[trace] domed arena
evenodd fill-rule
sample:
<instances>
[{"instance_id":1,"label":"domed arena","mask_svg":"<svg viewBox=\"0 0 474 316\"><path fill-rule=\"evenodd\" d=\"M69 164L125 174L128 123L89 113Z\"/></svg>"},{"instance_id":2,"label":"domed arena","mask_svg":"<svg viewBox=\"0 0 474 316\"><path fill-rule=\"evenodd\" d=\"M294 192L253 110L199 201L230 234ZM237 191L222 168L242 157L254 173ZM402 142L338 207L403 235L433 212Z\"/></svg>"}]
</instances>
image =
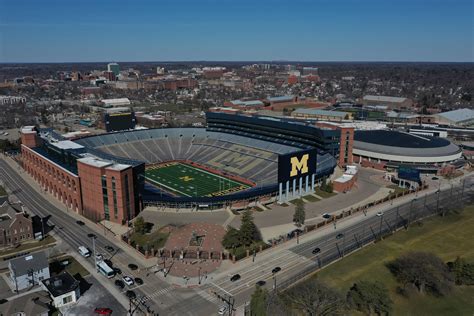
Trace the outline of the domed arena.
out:
<instances>
[{"instance_id":1,"label":"domed arena","mask_svg":"<svg viewBox=\"0 0 474 316\"><path fill-rule=\"evenodd\" d=\"M462 156L462 152L460 148L449 140L437 137L421 135L416 135L398 131L384 130L364 130L355 132L353 153L355 162L359 162L363 165L381 168L391 167L396 168L401 165L410 165L419 169L432 169L448 163L453 163L459 160Z\"/></svg>"}]
</instances>

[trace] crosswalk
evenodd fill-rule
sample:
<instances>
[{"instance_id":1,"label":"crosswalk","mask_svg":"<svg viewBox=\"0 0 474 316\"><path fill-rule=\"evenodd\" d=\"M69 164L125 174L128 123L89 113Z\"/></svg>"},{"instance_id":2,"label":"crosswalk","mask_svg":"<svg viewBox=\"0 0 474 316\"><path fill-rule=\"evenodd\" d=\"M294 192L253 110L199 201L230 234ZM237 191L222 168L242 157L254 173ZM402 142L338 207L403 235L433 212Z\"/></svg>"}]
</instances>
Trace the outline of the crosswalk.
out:
<instances>
[{"instance_id":1,"label":"crosswalk","mask_svg":"<svg viewBox=\"0 0 474 316\"><path fill-rule=\"evenodd\" d=\"M206 300L212 303L217 303L221 302L217 296L211 293L209 293L210 289L206 290L202 289L195 290L197 294Z\"/></svg>"},{"instance_id":2,"label":"crosswalk","mask_svg":"<svg viewBox=\"0 0 474 316\"><path fill-rule=\"evenodd\" d=\"M172 286L170 286L165 288L164 288L158 291L152 293L148 295L144 298L143 297L142 302L145 302L152 299L166 294L176 289Z\"/></svg>"}]
</instances>

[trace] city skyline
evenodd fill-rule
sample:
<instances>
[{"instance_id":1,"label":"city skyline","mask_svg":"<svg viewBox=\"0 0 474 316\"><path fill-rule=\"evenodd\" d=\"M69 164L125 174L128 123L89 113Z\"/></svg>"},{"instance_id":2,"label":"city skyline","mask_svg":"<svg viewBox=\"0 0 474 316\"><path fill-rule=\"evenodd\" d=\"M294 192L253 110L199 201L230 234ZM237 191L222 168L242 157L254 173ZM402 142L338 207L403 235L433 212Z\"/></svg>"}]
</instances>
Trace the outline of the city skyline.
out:
<instances>
[{"instance_id":1,"label":"city skyline","mask_svg":"<svg viewBox=\"0 0 474 316\"><path fill-rule=\"evenodd\" d=\"M405 1L390 2L370 1L347 1L286 1L262 2L199 1L161 2L141 1L132 3L104 1L100 3L89 1L81 1L81 5L44 0L41 4L30 1L0 4L0 62L12 63L21 62L173 61L306 61L323 62L327 61L432 62L473 62L472 2L461 0L448 3L441 1Z\"/></svg>"}]
</instances>

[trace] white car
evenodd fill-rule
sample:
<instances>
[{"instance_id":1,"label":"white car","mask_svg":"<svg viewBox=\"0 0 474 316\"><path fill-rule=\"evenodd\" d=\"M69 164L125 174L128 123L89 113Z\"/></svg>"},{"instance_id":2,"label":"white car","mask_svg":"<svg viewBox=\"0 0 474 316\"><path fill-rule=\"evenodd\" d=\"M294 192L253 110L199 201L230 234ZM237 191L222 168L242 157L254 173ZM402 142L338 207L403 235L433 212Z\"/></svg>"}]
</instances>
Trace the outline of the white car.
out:
<instances>
[{"instance_id":1,"label":"white car","mask_svg":"<svg viewBox=\"0 0 474 316\"><path fill-rule=\"evenodd\" d=\"M125 276L121 279L123 279L124 283L128 285L129 286L133 285L134 284L134 280L130 277L129 276Z\"/></svg>"},{"instance_id":2,"label":"white car","mask_svg":"<svg viewBox=\"0 0 474 316\"><path fill-rule=\"evenodd\" d=\"M219 316L220 315L224 315L225 314L227 310L227 306L221 306L218 311Z\"/></svg>"},{"instance_id":3,"label":"white car","mask_svg":"<svg viewBox=\"0 0 474 316\"><path fill-rule=\"evenodd\" d=\"M375 215L379 217L383 216L383 212L379 212Z\"/></svg>"},{"instance_id":4,"label":"white car","mask_svg":"<svg viewBox=\"0 0 474 316\"><path fill-rule=\"evenodd\" d=\"M96 260L98 261L102 261L103 259L103 255L101 254L96 254Z\"/></svg>"}]
</instances>

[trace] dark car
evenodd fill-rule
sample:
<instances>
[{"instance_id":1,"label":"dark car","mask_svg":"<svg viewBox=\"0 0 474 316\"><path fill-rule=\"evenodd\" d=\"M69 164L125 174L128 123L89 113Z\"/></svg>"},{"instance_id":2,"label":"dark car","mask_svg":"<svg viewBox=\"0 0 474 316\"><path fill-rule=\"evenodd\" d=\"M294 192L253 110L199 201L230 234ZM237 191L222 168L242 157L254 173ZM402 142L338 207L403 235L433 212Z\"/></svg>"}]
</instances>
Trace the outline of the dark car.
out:
<instances>
[{"instance_id":1,"label":"dark car","mask_svg":"<svg viewBox=\"0 0 474 316\"><path fill-rule=\"evenodd\" d=\"M256 281L256 285L262 287L260 286L264 286L266 283L266 281L261 280L257 282Z\"/></svg>"},{"instance_id":2,"label":"dark car","mask_svg":"<svg viewBox=\"0 0 474 316\"><path fill-rule=\"evenodd\" d=\"M117 274L121 275L122 273L121 269L116 267L113 267L113 270L115 274Z\"/></svg>"},{"instance_id":3,"label":"dark car","mask_svg":"<svg viewBox=\"0 0 474 316\"><path fill-rule=\"evenodd\" d=\"M275 267L272 271L273 275L274 274L278 272L281 271L281 267Z\"/></svg>"},{"instance_id":4,"label":"dark car","mask_svg":"<svg viewBox=\"0 0 474 316\"><path fill-rule=\"evenodd\" d=\"M315 254L316 254L321 252L321 249L317 247L318 248L313 249L312 253Z\"/></svg>"},{"instance_id":5,"label":"dark car","mask_svg":"<svg viewBox=\"0 0 474 316\"><path fill-rule=\"evenodd\" d=\"M87 234L87 237L91 238L95 238L96 236L96 235L92 233L88 233L90 234Z\"/></svg>"},{"instance_id":6,"label":"dark car","mask_svg":"<svg viewBox=\"0 0 474 316\"><path fill-rule=\"evenodd\" d=\"M321 216L325 219L327 219L331 218L331 215L327 213L325 213Z\"/></svg>"},{"instance_id":7,"label":"dark car","mask_svg":"<svg viewBox=\"0 0 474 316\"><path fill-rule=\"evenodd\" d=\"M85 223L83 221L77 220L76 223L81 226L85 225Z\"/></svg>"},{"instance_id":8,"label":"dark car","mask_svg":"<svg viewBox=\"0 0 474 316\"><path fill-rule=\"evenodd\" d=\"M440 178L436 177L432 177L432 180L438 180Z\"/></svg>"},{"instance_id":9,"label":"dark car","mask_svg":"<svg viewBox=\"0 0 474 316\"><path fill-rule=\"evenodd\" d=\"M137 270L138 268L139 267L135 264L130 263L132 264L128 264L129 269L132 270Z\"/></svg>"},{"instance_id":10,"label":"dark car","mask_svg":"<svg viewBox=\"0 0 474 316\"><path fill-rule=\"evenodd\" d=\"M94 313L101 315L111 315L112 313L112 309L108 308L95 308Z\"/></svg>"},{"instance_id":11,"label":"dark car","mask_svg":"<svg viewBox=\"0 0 474 316\"><path fill-rule=\"evenodd\" d=\"M136 284L141 285L144 283L142 279L140 278L135 278L134 280Z\"/></svg>"},{"instance_id":12,"label":"dark car","mask_svg":"<svg viewBox=\"0 0 474 316\"><path fill-rule=\"evenodd\" d=\"M114 251L114 248L111 246L108 245L104 247L107 251L112 252Z\"/></svg>"},{"instance_id":13,"label":"dark car","mask_svg":"<svg viewBox=\"0 0 474 316\"><path fill-rule=\"evenodd\" d=\"M237 274L233 275L230 279L232 282L234 282L240 279L241 278L240 274Z\"/></svg>"},{"instance_id":14,"label":"dark car","mask_svg":"<svg viewBox=\"0 0 474 316\"><path fill-rule=\"evenodd\" d=\"M127 297L127 298L131 299L135 299L136 297L136 296L135 292L131 290L127 290L125 294Z\"/></svg>"},{"instance_id":15,"label":"dark car","mask_svg":"<svg viewBox=\"0 0 474 316\"><path fill-rule=\"evenodd\" d=\"M340 234L336 235L336 239L340 239L344 237L344 234L342 233L338 233Z\"/></svg>"},{"instance_id":16,"label":"dark car","mask_svg":"<svg viewBox=\"0 0 474 316\"><path fill-rule=\"evenodd\" d=\"M123 289L125 285L123 281L121 280L115 280L115 285L121 289Z\"/></svg>"}]
</instances>

